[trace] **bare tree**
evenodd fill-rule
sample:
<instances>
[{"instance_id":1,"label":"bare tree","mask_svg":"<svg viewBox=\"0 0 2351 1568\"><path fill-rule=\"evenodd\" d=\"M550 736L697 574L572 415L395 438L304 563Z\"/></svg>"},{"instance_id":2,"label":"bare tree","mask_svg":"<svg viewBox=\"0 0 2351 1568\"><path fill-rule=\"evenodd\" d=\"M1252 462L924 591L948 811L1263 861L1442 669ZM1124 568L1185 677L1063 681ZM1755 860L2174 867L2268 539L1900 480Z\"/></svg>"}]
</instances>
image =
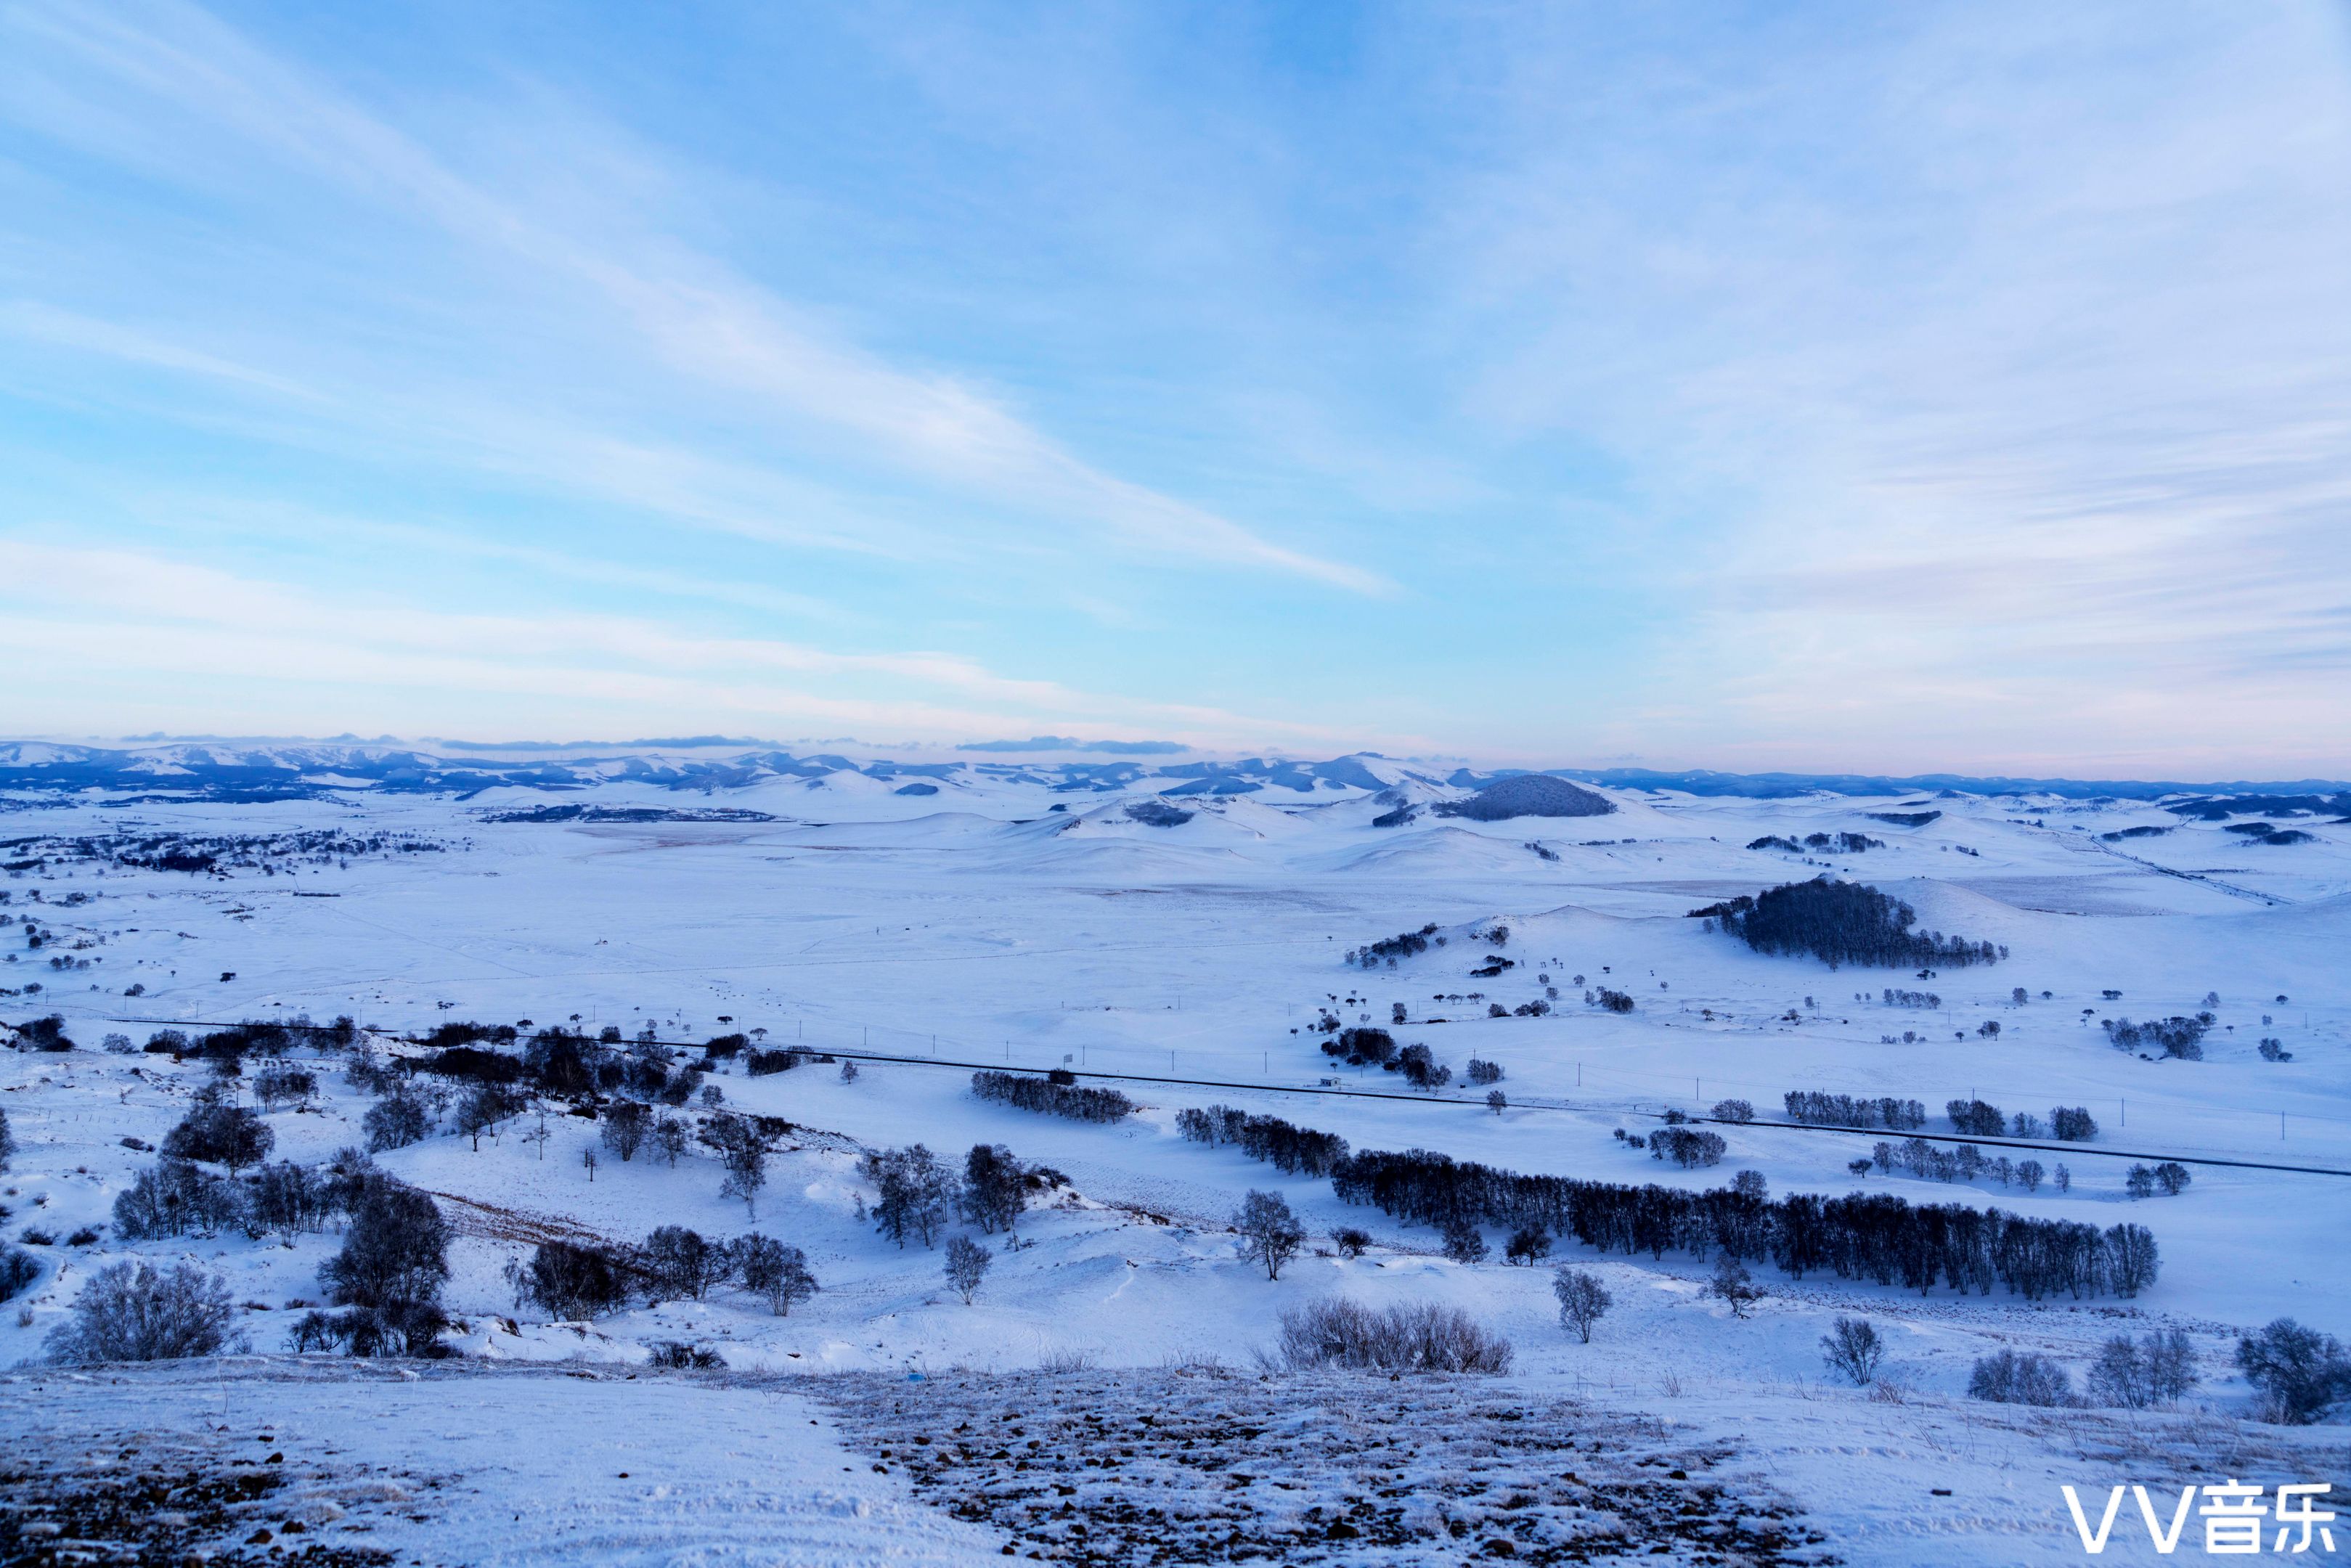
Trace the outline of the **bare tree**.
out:
<instances>
[{"instance_id":1,"label":"bare tree","mask_svg":"<svg viewBox=\"0 0 2351 1568\"><path fill-rule=\"evenodd\" d=\"M1841 1316L1834 1320L1831 1333L1821 1338L1823 1357L1830 1368L1849 1377L1856 1386L1870 1385L1886 1349L1885 1341L1866 1319Z\"/></svg>"},{"instance_id":2,"label":"bare tree","mask_svg":"<svg viewBox=\"0 0 2351 1568\"><path fill-rule=\"evenodd\" d=\"M991 1250L964 1236L958 1235L949 1239L945 1257L944 1272L950 1285L958 1291L966 1304L970 1304L993 1260Z\"/></svg>"},{"instance_id":3,"label":"bare tree","mask_svg":"<svg viewBox=\"0 0 2351 1568\"><path fill-rule=\"evenodd\" d=\"M1234 1224L1242 1238L1242 1255L1265 1266L1270 1281L1277 1280L1280 1270L1297 1252L1304 1239L1304 1229L1280 1195L1253 1189L1247 1193L1242 1208L1235 1216Z\"/></svg>"},{"instance_id":4,"label":"bare tree","mask_svg":"<svg viewBox=\"0 0 2351 1568\"><path fill-rule=\"evenodd\" d=\"M1750 1273L1740 1260L1726 1253L1719 1260L1715 1273L1708 1286L1709 1292L1725 1301L1730 1308L1735 1317L1745 1318L1749 1307L1765 1292L1754 1283Z\"/></svg>"},{"instance_id":5,"label":"bare tree","mask_svg":"<svg viewBox=\"0 0 2351 1568\"><path fill-rule=\"evenodd\" d=\"M1562 1324L1578 1333L1581 1343L1589 1343L1594 1325L1613 1304L1613 1298L1598 1279L1590 1273L1562 1265L1554 1273L1552 1289L1559 1303Z\"/></svg>"}]
</instances>

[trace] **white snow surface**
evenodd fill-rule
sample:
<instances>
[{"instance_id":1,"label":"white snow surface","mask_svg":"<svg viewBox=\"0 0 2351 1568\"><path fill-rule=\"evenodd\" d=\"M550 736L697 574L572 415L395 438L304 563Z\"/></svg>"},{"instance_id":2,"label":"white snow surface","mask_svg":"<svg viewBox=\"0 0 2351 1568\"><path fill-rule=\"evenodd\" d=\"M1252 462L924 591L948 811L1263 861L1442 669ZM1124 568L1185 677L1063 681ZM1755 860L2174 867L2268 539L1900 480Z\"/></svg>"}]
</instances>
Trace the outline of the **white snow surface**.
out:
<instances>
[{"instance_id":1,"label":"white snow surface","mask_svg":"<svg viewBox=\"0 0 2351 1568\"><path fill-rule=\"evenodd\" d=\"M910 1497L788 1390L632 1374L656 1340L713 1345L739 1374L1024 1372L1057 1355L1137 1368L1209 1357L1245 1369L1286 1307L1322 1294L1463 1306L1518 1348L1511 1383L1729 1443L1853 1563L2074 1562L2060 1485L2303 1479L2344 1482L2341 1430L2262 1427L2229 1357L2236 1335L2281 1315L2351 1336L2351 1281L2334 1260L2349 1178L2255 1165L2351 1171L2351 827L2297 818L2313 842L2270 846L2142 804L1944 797L1925 828L1873 821L1912 798L1753 800L1618 792L1614 816L1371 828L1367 792L1182 799L1191 821L1160 829L1124 817L1124 797L989 778L926 797L782 782L686 798L650 784L229 805L77 802L10 815L6 914L53 933L37 952L1 928L6 1021L57 1011L79 1050L0 1054L0 1094L21 1149L5 1178L8 1239L40 1229L43 1278L0 1319L4 1435L66 1445L139 1422L183 1427L227 1388L235 1427L311 1434L371 1464L464 1475L429 1535L441 1562L938 1561L997 1554L1006 1537ZM64 1375L31 1364L87 1276L120 1257L190 1258L226 1276L255 1353L278 1353L337 1236L66 1244L110 1207L184 1110L204 1064L96 1049L170 1024L342 1015L398 1033L455 1020L614 1025L682 1043L757 1027L768 1044L917 1059L715 1078L729 1107L790 1119L755 1216L726 1197L707 1154L583 1166L594 1124L557 1113L541 1156L510 1125L478 1147L444 1131L378 1163L438 1197L459 1234L448 1298L465 1354L517 1372L409 1376L350 1364ZM1177 1138L1176 1112L1219 1101L1344 1135L1356 1149L1426 1147L1514 1169L1703 1188L1752 1168L1781 1193L1863 1189L2155 1231L2161 1281L2134 1301L1960 1297L1757 1271L1770 1295L1742 1322L1705 1294L1698 1261L1557 1252L1601 1276L1617 1302L1588 1346L1558 1329L1547 1270L1448 1262L1433 1234L1336 1201L1328 1185ZM1939 1134L1945 1100L1979 1096L2011 1112L2087 1105L2101 1136L2068 1153L2070 1193L1847 1173L1872 1137L1730 1125L1720 1167L1684 1173L1614 1139L1738 1096L1771 1119L1790 1089L1921 1099ZM501 1273L534 1236L635 1239L665 1222L726 1238L755 1228L806 1249L823 1291L783 1319L734 1290L566 1325L530 1321ZM1028 1214L970 1306L944 1286L937 1251L892 1246L864 1223L857 1150L919 1142L952 1157L985 1140L1067 1173L1072 1190ZM1917 977L1753 954L1685 912L1825 870L1908 899L1927 927L2008 945L2006 963ZM2183 1411L2047 1414L1966 1400L1971 1362L2004 1344L2084 1366L2105 1335L2161 1326L2190 1333L2205 1380ZM327 831L426 838L447 847L203 874L125 868L42 847L89 837ZM1447 1062L1499 1062L1510 1106L1490 1114L1482 1090L1411 1097L1394 1076L1332 1066L1316 1048L1316 1013L1388 1026ZM1123 1082L1143 1113L1111 1127L1036 1116L973 1097L967 1063L1037 1068L1225 1084ZM1315 1235L1359 1225L1375 1244L1354 1260L1309 1250L1272 1282L1236 1257L1228 1217L1251 1187L1281 1192ZM278 1156L317 1161L355 1142L367 1103L327 1061L316 1103L270 1114ZM489 811L590 799L599 805L746 806L795 819L772 822L489 823ZM1890 1395L1854 1389L1825 1374L1816 1342L1836 1315L1867 1314L1892 1341ZM2217 993L2204 1061L2147 1061L2109 1047L2097 1019L2194 1014ZM2209 1158L2182 1196L2133 1202L2122 1180L2139 1157ZM1368 971L1342 962L1348 949L1435 922L1446 946ZM1754 837L1822 831L1884 840L1863 855L1746 850ZM1622 1018L1583 1005L1585 985L1623 988L1638 1008ZM1886 986L1938 992L1938 1011L1882 1005ZM1559 990L1552 1017L1485 1018L1544 994ZM2146 822L2171 832L2110 843L2099 833ZM1468 972L1496 951L1517 966L1488 980Z\"/></svg>"}]
</instances>

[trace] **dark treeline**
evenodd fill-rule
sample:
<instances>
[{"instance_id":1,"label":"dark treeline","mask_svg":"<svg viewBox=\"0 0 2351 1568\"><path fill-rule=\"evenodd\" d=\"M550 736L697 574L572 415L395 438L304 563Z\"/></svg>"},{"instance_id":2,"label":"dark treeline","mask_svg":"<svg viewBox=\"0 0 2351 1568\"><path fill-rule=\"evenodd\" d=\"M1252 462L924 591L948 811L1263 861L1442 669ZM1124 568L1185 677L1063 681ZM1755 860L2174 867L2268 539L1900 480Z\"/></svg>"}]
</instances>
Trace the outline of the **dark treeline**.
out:
<instances>
[{"instance_id":1,"label":"dark treeline","mask_svg":"<svg viewBox=\"0 0 2351 1568\"><path fill-rule=\"evenodd\" d=\"M1136 1107L1123 1093L1113 1089L1077 1086L1069 1074L1058 1072L1049 1077L1008 1071L983 1071L973 1073L972 1091L983 1099L1001 1102L1026 1110L1092 1122L1115 1122L1134 1113Z\"/></svg>"},{"instance_id":2,"label":"dark treeline","mask_svg":"<svg viewBox=\"0 0 2351 1568\"><path fill-rule=\"evenodd\" d=\"M2143 1226L2117 1225L2105 1231L2077 1222L2037 1219L1954 1205L1916 1206L1891 1195L1853 1194L1838 1199L1795 1194L1775 1202L1725 1187L1700 1192L1519 1174L1416 1150L1360 1152L1343 1162L1333 1175L1334 1191L1346 1202L1374 1205L1403 1221L1452 1228L1463 1226L1538 1227L1604 1251L1767 1260L1795 1278L1824 1269L1839 1277L1929 1291L1938 1281L1957 1291L1989 1293L1995 1281L2034 1301L2064 1291L2076 1298L2110 1292L2129 1297L2154 1282L2159 1265L2155 1240Z\"/></svg>"},{"instance_id":3,"label":"dark treeline","mask_svg":"<svg viewBox=\"0 0 2351 1568\"><path fill-rule=\"evenodd\" d=\"M1742 938L1753 950L1771 954L1810 953L1835 967L1847 963L1888 967L1991 963L2007 956L2005 946L1913 929L1917 916L1910 905L1867 885L1836 882L1823 876L1809 882L1791 883L1691 911L1689 916L1719 920L1725 932Z\"/></svg>"},{"instance_id":4,"label":"dark treeline","mask_svg":"<svg viewBox=\"0 0 2351 1568\"><path fill-rule=\"evenodd\" d=\"M1787 1091L1782 1100L1789 1120L1812 1124L1906 1131L1923 1127L1927 1116L1921 1102L1888 1097L1860 1097L1815 1092Z\"/></svg>"},{"instance_id":5,"label":"dark treeline","mask_svg":"<svg viewBox=\"0 0 2351 1568\"><path fill-rule=\"evenodd\" d=\"M1339 1135L1300 1127L1277 1117L1252 1114L1220 1104L1203 1109L1186 1108L1177 1113L1176 1127L1182 1137L1212 1145L1235 1145L1254 1158L1268 1161L1287 1173L1327 1178L1350 1152L1346 1140Z\"/></svg>"}]
</instances>

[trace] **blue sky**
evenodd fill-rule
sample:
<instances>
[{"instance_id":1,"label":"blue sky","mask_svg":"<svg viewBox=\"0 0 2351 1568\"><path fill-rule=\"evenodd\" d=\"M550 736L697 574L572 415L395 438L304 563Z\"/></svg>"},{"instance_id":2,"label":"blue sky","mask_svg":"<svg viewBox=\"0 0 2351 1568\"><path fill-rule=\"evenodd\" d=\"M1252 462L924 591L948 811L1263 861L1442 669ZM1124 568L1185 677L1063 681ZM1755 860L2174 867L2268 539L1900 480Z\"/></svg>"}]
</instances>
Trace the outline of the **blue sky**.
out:
<instances>
[{"instance_id":1,"label":"blue sky","mask_svg":"<svg viewBox=\"0 0 2351 1568\"><path fill-rule=\"evenodd\" d=\"M88 5L0 3L0 647L14 667L0 728L29 734L383 732L498 738L697 733L945 742L1043 733L1323 753L1359 747L1503 761L2158 774L2351 771L2351 44L2340 8L2314 6L478 6Z\"/></svg>"}]
</instances>

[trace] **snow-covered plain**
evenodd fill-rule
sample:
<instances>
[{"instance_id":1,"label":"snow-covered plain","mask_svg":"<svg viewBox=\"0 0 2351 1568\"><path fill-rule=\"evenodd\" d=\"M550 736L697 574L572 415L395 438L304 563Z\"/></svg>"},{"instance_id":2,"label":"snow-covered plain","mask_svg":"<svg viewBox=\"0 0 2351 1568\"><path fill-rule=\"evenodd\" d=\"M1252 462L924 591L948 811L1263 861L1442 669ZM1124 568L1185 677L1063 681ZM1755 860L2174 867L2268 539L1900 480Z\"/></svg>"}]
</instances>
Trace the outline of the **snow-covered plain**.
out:
<instances>
[{"instance_id":1,"label":"snow-covered plain","mask_svg":"<svg viewBox=\"0 0 2351 1568\"><path fill-rule=\"evenodd\" d=\"M1072 1399L1093 1400L1117 1370L1217 1365L1251 1382L1283 1308L1322 1295L1461 1305L1515 1344L1514 1397L1587 1406L1594 1427L1649 1416L1795 1510L1839 1561L1884 1563L2072 1562L2081 1552L2058 1485L2345 1479L2340 1429L2258 1427L2227 1354L2236 1334L2281 1315L2351 1334L2339 1217L2351 1173L2351 828L2320 815L2272 819L2309 837L2277 844L2139 800L1970 795L1750 799L1614 790L1612 815L1568 819L1374 818L1465 793L1378 759L1353 759L1365 783L1178 796L1187 821L1153 826L1126 810L1168 780L1124 778L1100 790L1013 768L904 777L843 768L684 793L618 768L586 790L501 783L468 795L358 789L242 803L112 789L45 798L6 816L8 913L51 934L38 952L4 930L2 1019L59 1012L80 1050L0 1060L19 1153L6 1179L9 1237L37 1226L45 1276L0 1324L0 1364L31 1360L87 1275L122 1255L189 1256L226 1276L255 1353L279 1353L335 1237L64 1246L110 1206L183 1112L204 1064L96 1049L170 1024L345 1015L400 1034L454 1019L644 1029L680 1044L758 1028L766 1043L868 1057L852 1082L827 1065L754 1079L719 1071L727 1106L792 1121L753 1219L705 1154L583 1166L594 1124L554 1114L549 1142L436 1135L378 1161L438 1197L460 1234L449 1298L471 1369L423 1379L229 1364L237 1431L305 1428L378 1464L463 1477L479 1521L382 1543L434 1561L944 1561L1071 1542L940 1515L827 1413L843 1389L1063 1367ZM1343 1135L1357 1149L1428 1148L1517 1170L1705 1188L1750 1168L1780 1193L1863 1189L2155 1231L2163 1276L2135 1301L1931 1295L1759 1270L1769 1295L1742 1321L1706 1293L1698 1261L1559 1253L1603 1277L1617 1303L1587 1346L1559 1329L1545 1269L1447 1261L1434 1234L1337 1201L1328 1185L1177 1137L1178 1110L1221 1102ZM2010 1112L2089 1107L2100 1137L2066 1153L2070 1192L1847 1173L1872 1137L1726 1124L1723 1165L1684 1173L1618 1140L1736 1096L1770 1119L1792 1089L1920 1099L1938 1134L1946 1100L1980 1097ZM754 1228L805 1248L823 1291L784 1318L733 1290L568 1325L529 1322L502 1271L533 1237L634 1239L666 1222L726 1237ZM1067 1173L1072 1188L1029 1215L969 1306L944 1284L937 1251L892 1246L865 1223L857 1151L919 1142L950 1155L985 1140ZM1685 916L1692 907L1827 871L1901 895L1930 928L2007 946L2005 963L1915 976L1760 955ZM2158 1326L2189 1332L2206 1380L2180 1411L2048 1413L1965 1399L1971 1362L2004 1343L2084 1366L2105 1335ZM209 1371L59 1375L27 1366L0 1386L0 1427L68 1448L217 1397ZM1445 1061L1500 1063L1509 1107L1490 1113L1482 1088L1413 1096L1394 1075L1333 1066L1318 1049L1317 1014L1387 1026ZM1064 1065L1124 1081L1144 1113L1114 1126L1068 1122L975 1099L968 1065ZM1237 1256L1228 1220L1249 1188L1280 1191L1320 1241L1347 1223L1375 1238L1360 1259L1310 1252L1272 1281ZM209 873L130 868L74 841L340 834L344 848ZM764 1469L668 1512L625 1504L594 1441L636 1422L629 1439L708 1479L753 1454ZM316 1103L271 1114L279 1156L319 1160L354 1142L366 1101L329 1065ZM2098 1019L2196 1014L2217 994L2203 1061L2151 1060L2111 1047ZM1859 1391L1825 1373L1817 1340L1837 1314L1865 1313L1891 1338L1890 1379ZM496 821L550 805L763 813L774 820ZM714 1345L736 1380L636 1373L652 1341ZM1347 965L1350 948L1435 922L1447 943L1388 967ZM2201 1161L2183 1195L2133 1201L2126 1171L2162 1156ZM1883 841L1859 854L1744 847L1817 831ZM1938 1010L1883 1005L1886 986L1937 992ZM1635 997L1629 1016L1583 1005L1603 984ZM1545 994L1560 993L1550 1017L1484 1017ZM575 1359L609 1369L590 1379L538 1370ZM1469 977L1495 951L1517 967Z\"/></svg>"}]
</instances>

